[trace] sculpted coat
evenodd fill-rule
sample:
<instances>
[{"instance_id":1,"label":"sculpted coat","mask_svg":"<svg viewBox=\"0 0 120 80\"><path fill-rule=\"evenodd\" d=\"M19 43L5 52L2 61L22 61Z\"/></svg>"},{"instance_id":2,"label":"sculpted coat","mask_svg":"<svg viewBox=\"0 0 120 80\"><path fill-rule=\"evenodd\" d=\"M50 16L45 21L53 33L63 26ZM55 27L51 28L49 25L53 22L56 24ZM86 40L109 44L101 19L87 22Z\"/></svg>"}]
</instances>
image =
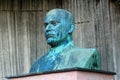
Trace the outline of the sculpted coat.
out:
<instances>
[{"instance_id":1,"label":"sculpted coat","mask_svg":"<svg viewBox=\"0 0 120 80\"><path fill-rule=\"evenodd\" d=\"M80 48L76 46L75 46L73 42L70 42L68 45L67 44L63 50L52 50L52 49L46 54L35 62L32 67L30 71L31 73L34 72L41 72L55 70L65 69L72 68L76 68L76 67L80 68L95 69L100 69L100 61L98 53L96 49L92 48Z\"/></svg>"}]
</instances>

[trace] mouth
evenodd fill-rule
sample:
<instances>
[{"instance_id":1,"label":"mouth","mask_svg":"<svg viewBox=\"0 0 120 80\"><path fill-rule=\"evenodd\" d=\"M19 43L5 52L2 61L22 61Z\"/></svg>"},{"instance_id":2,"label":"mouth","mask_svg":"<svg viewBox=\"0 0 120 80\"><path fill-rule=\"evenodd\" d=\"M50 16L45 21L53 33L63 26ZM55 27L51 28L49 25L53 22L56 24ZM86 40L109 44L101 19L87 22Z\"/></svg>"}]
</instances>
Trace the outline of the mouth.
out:
<instances>
[{"instance_id":1,"label":"mouth","mask_svg":"<svg viewBox=\"0 0 120 80\"><path fill-rule=\"evenodd\" d=\"M50 38L55 36L52 34L48 34L47 33L46 38Z\"/></svg>"}]
</instances>

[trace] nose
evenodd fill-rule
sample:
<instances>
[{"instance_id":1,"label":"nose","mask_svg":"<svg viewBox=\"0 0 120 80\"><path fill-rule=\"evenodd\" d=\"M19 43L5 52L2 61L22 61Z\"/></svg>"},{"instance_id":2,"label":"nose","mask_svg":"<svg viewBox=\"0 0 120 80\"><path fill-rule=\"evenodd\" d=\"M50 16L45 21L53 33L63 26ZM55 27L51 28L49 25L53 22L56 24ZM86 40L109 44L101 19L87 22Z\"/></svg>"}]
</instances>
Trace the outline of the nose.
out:
<instances>
[{"instance_id":1,"label":"nose","mask_svg":"<svg viewBox=\"0 0 120 80\"><path fill-rule=\"evenodd\" d=\"M48 24L45 28L46 33L47 32L51 30L52 29L52 25L50 24Z\"/></svg>"}]
</instances>

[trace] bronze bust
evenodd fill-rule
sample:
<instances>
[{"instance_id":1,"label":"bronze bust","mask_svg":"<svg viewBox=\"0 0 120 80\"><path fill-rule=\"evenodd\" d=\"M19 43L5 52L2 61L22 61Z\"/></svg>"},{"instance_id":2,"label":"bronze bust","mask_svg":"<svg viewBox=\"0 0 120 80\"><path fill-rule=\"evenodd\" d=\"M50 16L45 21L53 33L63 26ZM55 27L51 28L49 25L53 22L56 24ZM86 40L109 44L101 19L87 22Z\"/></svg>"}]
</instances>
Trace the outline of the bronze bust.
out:
<instances>
[{"instance_id":1,"label":"bronze bust","mask_svg":"<svg viewBox=\"0 0 120 80\"><path fill-rule=\"evenodd\" d=\"M74 24L74 17L69 11L62 9L51 9L46 15L44 19L45 31L45 35L47 43L51 46L51 49L43 56L34 62L30 70L30 73L32 73L48 71L56 70L65 69L77 67L81 68L94 69L100 69L100 57L96 49L92 48L80 48L75 45L73 40L72 37L72 33L74 30L75 25Z\"/></svg>"}]
</instances>

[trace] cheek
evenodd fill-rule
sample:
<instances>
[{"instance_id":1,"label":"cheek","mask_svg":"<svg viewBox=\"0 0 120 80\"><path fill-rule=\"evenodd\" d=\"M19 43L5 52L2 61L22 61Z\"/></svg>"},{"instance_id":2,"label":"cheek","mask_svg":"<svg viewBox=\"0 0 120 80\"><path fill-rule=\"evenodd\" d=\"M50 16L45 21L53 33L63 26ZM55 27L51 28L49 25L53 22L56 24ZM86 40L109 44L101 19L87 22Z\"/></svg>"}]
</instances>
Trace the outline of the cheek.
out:
<instances>
[{"instance_id":1,"label":"cheek","mask_svg":"<svg viewBox=\"0 0 120 80\"><path fill-rule=\"evenodd\" d=\"M63 32L63 28L59 26L59 27L56 28L55 33L56 31L56 36L59 37Z\"/></svg>"},{"instance_id":2,"label":"cheek","mask_svg":"<svg viewBox=\"0 0 120 80\"><path fill-rule=\"evenodd\" d=\"M64 38L67 34L67 28L65 26L61 25L57 26L59 27L56 27L55 32L56 30L56 37L60 39Z\"/></svg>"},{"instance_id":3,"label":"cheek","mask_svg":"<svg viewBox=\"0 0 120 80\"><path fill-rule=\"evenodd\" d=\"M67 35L65 30L63 29L59 30L59 33L57 35L58 38L61 39L62 39Z\"/></svg>"},{"instance_id":4,"label":"cheek","mask_svg":"<svg viewBox=\"0 0 120 80\"><path fill-rule=\"evenodd\" d=\"M60 39L62 35L62 32L60 31L58 31L56 35L57 39Z\"/></svg>"},{"instance_id":5,"label":"cheek","mask_svg":"<svg viewBox=\"0 0 120 80\"><path fill-rule=\"evenodd\" d=\"M55 39L58 40L62 39L63 34L64 35L61 29L58 30L54 32L57 33L55 35Z\"/></svg>"}]
</instances>

